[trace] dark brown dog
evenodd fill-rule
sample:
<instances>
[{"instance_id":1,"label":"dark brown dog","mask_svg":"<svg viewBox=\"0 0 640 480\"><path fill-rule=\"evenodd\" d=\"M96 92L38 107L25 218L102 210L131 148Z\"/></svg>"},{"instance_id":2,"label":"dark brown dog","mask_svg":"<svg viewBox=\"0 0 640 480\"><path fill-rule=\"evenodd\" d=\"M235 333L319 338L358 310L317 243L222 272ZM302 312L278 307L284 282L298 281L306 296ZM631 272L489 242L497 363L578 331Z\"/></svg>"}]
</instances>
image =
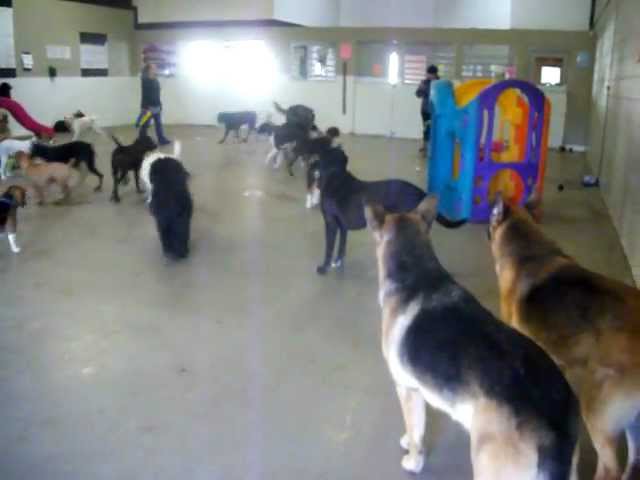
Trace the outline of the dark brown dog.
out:
<instances>
[{"instance_id":1,"label":"dark brown dog","mask_svg":"<svg viewBox=\"0 0 640 480\"><path fill-rule=\"evenodd\" d=\"M132 145L122 145L116 137L112 134L112 138L117 146L112 153L112 165L113 191L110 199L115 202L120 202L118 190L118 185L125 180L129 171L133 171L135 180L137 193L143 193L139 183L139 174L142 163L146 154L156 149L157 145L149 136L145 135L138 137Z\"/></svg>"},{"instance_id":2,"label":"dark brown dog","mask_svg":"<svg viewBox=\"0 0 640 480\"><path fill-rule=\"evenodd\" d=\"M22 186L12 185L0 197L0 232L7 234L10 246L12 251L17 254L21 250L17 242L16 236L17 230L17 208L26 206L26 191Z\"/></svg>"},{"instance_id":3,"label":"dark brown dog","mask_svg":"<svg viewBox=\"0 0 640 480\"><path fill-rule=\"evenodd\" d=\"M640 473L640 423L638 417L640 410L640 291L629 286L583 268L542 233L525 208L508 206L500 198L493 211L490 228L491 247L495 261L500 290L502 318L507 323L533 339L547 351L560 366L579 398L583 417L598 455L596 480L620 480L621 469L616 456L616 442L623 431L627 436L628 462L624 479L633 479Z\"/></svg>"}]
</instances>

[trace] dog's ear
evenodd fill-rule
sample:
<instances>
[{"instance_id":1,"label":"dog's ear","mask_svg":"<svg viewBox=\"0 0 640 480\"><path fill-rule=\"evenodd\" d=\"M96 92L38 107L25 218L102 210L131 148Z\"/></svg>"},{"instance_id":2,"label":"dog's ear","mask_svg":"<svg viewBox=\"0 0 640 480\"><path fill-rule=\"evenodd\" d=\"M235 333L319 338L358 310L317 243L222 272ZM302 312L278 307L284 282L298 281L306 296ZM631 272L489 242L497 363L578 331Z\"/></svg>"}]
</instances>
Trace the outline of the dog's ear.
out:
<instances>
[{"instance_id":1,"label":"dog's ear","mask_svg":"<svg viewBox=\"0 0 640 480\"><path fill-rule=\"evenodd\" d=\"M541 207L542 200L538 189L534 188L531 194L527 200L524 205L525 208L531 216L536 222L540 221L542 216Z\"/></svg>"},{"instance_id":2,"label":"dog's ear","mask_svg":"<svg viewBox=\"0 0 640 480\"><path fill-rule=\"evenodd\" d=\"M385 222L386 212L381 205L367 202L365 202L365 216L367 223L368 227L375 233L379 232L383 227Z\"/></svg>"},{"instance_id":3,"label":"dog's ear","mask_svg":"<svg viewBox=\"0 0 640 480\"><path fill-rule=\"evenodd\" d=\"M416 209L416 213L419 215L429 228L430 228L433 222L436 218L438 213L438 207L439 197L433 194L429 194L421 202Z\"/></svg>"},{"instance_id":4,"label":"dog's ear","mask_svg":"<svg viewBox=\"0 0 640 480\"><path fill-rule=\"evenodd\" d=\"M509 207L504 200L501 192L498 192L496 195L494 204L491 212L490 219L490 226L493 230L505 221L508 215L509 211Z\"/></svg>"}]
</instances>

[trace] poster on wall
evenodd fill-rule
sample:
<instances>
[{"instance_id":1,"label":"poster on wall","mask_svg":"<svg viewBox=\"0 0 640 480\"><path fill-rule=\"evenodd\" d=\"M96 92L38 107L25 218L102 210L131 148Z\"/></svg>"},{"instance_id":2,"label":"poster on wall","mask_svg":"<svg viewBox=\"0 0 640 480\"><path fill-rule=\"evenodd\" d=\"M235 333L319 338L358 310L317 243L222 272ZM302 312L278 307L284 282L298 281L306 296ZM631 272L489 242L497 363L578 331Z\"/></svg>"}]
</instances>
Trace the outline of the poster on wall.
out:
<instances>
[{"instance_id":1,"label":"poster on wall","mask_svg":"<svg viewBox=\"0 0 640 480\"><path fill-rule=\"evenodd\" d=\"M81 76L86 77L108 76L109 58L108 53L107 34L80 32L80 58Z\"/></svg>"},{"instance_id":2,"label":"poster on wall","mask_svg":"<svg viewBox=\"0 0 640 480\"><path fill-rule=\"evenodd\" d=\"M64 45L46 45L46 54L48 59L71 60L71 47Z\"/></svg>"},{"instance_id":3,"label":"poster on wall","mask_svg":"<svg viewBox=\"0 0 640 480\"><path fill-rule=\"evenodd\" d=\"M152 44L147 44L143 47L142 58L143 64L151 64L155 65L159 76L170 77L175 76L177 71L178 53L177 44L166 44L150 43Z\"/></svg>"},{"instance_id":4,"label":"poster on wall","mask_svg":"<svg viewBox=\"0 0 640 480\"><path fill-rule=\"evenodd\" d=\"M16 63L14 37L13 15L12 0L0 0L0 78L12 78L16 77Z\"/></svg>"}]
</instances>

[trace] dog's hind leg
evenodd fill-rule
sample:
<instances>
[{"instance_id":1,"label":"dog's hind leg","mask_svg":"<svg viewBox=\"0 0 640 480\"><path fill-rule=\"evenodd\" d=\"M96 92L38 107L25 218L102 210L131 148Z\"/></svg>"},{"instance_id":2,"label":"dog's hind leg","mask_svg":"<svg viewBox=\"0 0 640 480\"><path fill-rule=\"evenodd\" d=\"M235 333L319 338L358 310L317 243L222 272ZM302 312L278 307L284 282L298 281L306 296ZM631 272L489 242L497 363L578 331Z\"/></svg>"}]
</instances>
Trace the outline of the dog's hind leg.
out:
<instances>
[{"instance_id":1,"label":"dog's hind leg","mask_svg":"<svg viewBox=\"0 0 640 480\"><path fill-rule=\"evenodd\" d=\"M137 193L144 193L144 190L140 187L139 174L139 169L135 169L137 170L134 170L134 176L136 188Z\"/></svg>"},{"instance_id":2,"label":"dog's hind leg","mask_svg":"<svg viewBox=\"0 0 640 480\"><path fill-rule=\"evenodd\" d=\"M402 467L409 472L417 473L422 470L424 463L424 447L423 449L426 417L426 403L419 390L411 389L398 385L397 384L396 388L400 403L406 429L406 433L402 438L400 444L409 452L402 458Z\"/></svg>"},{"instance_id":3,"label":"dog's hind leg","mask_svg":"<svg viewBox=\"0 0 640 480\"><path fill-rule=\"evenodd\" d=\"M336 222L334 218L328 219L325 216L325 254L323 263L316 268L316 272L321 275L326 274L331 264L331 260L333 255L337 233L338 227Z\"/></svg>"},{"instance_id":4,"label":"dog's hind leg","mask_svg":"<svg viewBox=\"0 0 640 480\"><path fill-rule=\"evenodd\" d=\"M225 127L225 131L223 137L218 143L219 144L223 144L226 140L228 136L230 131L228 127L226 125Z\"/></svg>"},{"instance_id":5,"label":"dog's hind leg","mask_svg":"<svg viewBox=\"0 0 640 480\"><path fill-rule=\"evenodd\" d=\"M334 268L340 268L343 266L346 253L346 246L347 240L348 230L339 219L338 222L339 236L338 253L336 259L333 261L332 266Z\"/></svg>"},{"instance_id":6,"label":"dog's hind leg","mask_svg":"<svg viewBox=\"0 0 640 480\"><path fill-rule=\"evenodd\" d=\"M86 165L89 171L93 174L98 177L99 181L98 185L94 188L94 191L97 192L102 190L103 178L104 177L102 173L96 168L95 164L95 160L91 160L86 162Z\"/></svg>"},{"instance_id":7,"label":"dog's hind leg","mask_svg":"<svg viewBox=\"0 0 640 480\"><path fill-rule=\"evenodd\" d=\"M625 480L632 480L640 477L640 415L637 415L632 424L625 429L625 433L627 442L627 464L623 478Z\"/></svg>"}]
</instances>

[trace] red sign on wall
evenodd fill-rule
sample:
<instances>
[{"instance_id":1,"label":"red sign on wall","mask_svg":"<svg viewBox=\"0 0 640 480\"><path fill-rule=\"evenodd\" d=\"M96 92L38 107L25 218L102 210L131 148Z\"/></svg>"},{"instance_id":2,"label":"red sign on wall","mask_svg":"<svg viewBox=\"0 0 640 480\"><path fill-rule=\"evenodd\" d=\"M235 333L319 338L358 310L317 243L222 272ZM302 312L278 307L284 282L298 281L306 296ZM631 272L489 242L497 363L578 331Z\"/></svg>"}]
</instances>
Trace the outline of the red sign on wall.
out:
<instances>
[{"instance_id":1,"label":"red sign on wall","mask_svg":"<svg viewBox=\"0 0 640 480\"><path fill-rule=\"evenodd\" d=\"M346 61L346 60L350 60L352 57L352 44L347 42L345 42L340 44L339 53L340 59Z\"/></svg>"}]
</instances>

